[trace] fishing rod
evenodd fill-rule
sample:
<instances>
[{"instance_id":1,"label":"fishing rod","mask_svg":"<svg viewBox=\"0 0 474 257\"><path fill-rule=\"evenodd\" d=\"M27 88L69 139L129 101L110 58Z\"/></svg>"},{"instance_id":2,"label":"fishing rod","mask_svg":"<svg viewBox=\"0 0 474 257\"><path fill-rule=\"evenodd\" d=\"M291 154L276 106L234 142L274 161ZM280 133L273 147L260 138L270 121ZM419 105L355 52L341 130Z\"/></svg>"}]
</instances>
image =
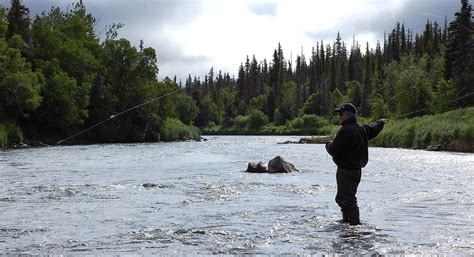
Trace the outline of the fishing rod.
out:
<instances>
[{"instance_id":1,"label":"fishing rod","mask_svg":"<svg viewBox=\"0 0 474 257\"><path fill-rule=\"evenodd\" d=\"M152 99L150 100L125 110L117 114L112 115L108 118L89 127L67 138L60 140L55 144L58 145L68 140L78 136L108 121L124 114L130 111L138 108L145 105L163 98L173 94L179 91L180 90L176 90L174 91L166 94Z\"/></svg>"}]
</instances>

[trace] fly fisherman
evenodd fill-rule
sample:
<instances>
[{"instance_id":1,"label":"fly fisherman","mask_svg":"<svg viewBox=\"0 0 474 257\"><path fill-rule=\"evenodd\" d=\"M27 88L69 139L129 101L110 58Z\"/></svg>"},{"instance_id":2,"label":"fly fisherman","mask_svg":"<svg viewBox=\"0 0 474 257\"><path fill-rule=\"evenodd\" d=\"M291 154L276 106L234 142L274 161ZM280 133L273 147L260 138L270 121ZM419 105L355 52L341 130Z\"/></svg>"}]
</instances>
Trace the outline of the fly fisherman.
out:
<instances>
[{"instance_id":1,"label":"fly fisherman","mask_svg":"<svg viewBox=\"0 0 474 257\"><path fill-rule=\"evenodd\" d=\"M352 225L360 225L359 212L356 195L358 186L361 179L361 168L365 167L368 161L368 140L376 137L383 128L387 120L382 119L371 125L359 125L356 118L357 114L357 110L352 103L347 103L334 110L339 113L339 118L342 126L337 133L334 141L326 144L326 150L333 158L333 160L337 166L336 181L337 179L337 188L336 201L341 209L343 218L342 222L346 222Z\"/></svg>"}]
</instances>

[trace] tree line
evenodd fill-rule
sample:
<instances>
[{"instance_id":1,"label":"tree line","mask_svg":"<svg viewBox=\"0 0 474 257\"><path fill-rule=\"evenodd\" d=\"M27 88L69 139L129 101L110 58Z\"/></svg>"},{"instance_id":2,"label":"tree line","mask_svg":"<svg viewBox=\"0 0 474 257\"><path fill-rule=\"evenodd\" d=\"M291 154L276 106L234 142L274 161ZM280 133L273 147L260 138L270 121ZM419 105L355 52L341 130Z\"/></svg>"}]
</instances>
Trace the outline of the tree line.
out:
<instances>
[{"instance_id":1,"label":"tree line","mask_svg":"<svg viewBox=\"0 0 474 257\"><path fill-rule=\"evenodd\" d=\"M332 113L332 108L345 102L353 102L364 116L377 117L411 117L440 112L473 105L474 79L474 36L471 6L467 0L461 0L461 7L454 20L441 25L428 20L423 33L416 33L399 23L373 48L367 43L363 45L356 41L348 48L339 33L333 43L319 42L313 47L311 56L297 55L295 63L286 59L280 44L274 49L271 61L247 57L238 70L237 77L212 68L203 79L189 75L185 82L167 78L158 82L157 75L159 71L156 51L142 42L135 48L129 40L117 37L122 24L114 24L107 26L103 40L94 31L96 21L81 1L63 10L55 6L31 19L28 8L18 0L12 0L8 9L0 5L0 142L2 133L15 140L23 138L55 139L70 135L139 104L177 90L175 94L122 115L87 133L83 139L97 142L137 142L188 138L200 135L195 127L224 129L259 131L267 124L278 126L289 124L309 133L316 133L304 128L324 126ZM267 129L268 134L275 130Z\"/></svg>"},{"instance_id":2,"label":"tree line","mask_svg":"<svg viewBox=\"0 0 474 257\"><path fill-rule=\"evenodd\" d=\"M295 63L286 59L280 44L275 49L271 60L258 60L255 56L249 57L239 66L237 79L220 71L216 74L213 67L202 81L198 78L189 76L185 82L183 90L195 100L200 111L195 120L195 124L201 127L216 125L229 127L246 117L250 120L261 120L261 124L268 122L277 125L283 125L305 115L332 116L332 108L345 102L354 102L362 115L375 118L386 117L408 118L428 114L439 113L454 109L474 105L474 78L472 70L474 66L474 27L471 12L471 6L467 0L461 0L461 10L456 13L453 21L442 24L428 20L423 31L417 34L402 23L397 23L390 33L386 33L383 42L377 42L374 49L367 43L362 45L354 39L350 49L344 42L338 32L334 42L328 43L320 41L312 49L311 56L307 57L302 53L296 57Z\"/></svg>"}]
</instances>

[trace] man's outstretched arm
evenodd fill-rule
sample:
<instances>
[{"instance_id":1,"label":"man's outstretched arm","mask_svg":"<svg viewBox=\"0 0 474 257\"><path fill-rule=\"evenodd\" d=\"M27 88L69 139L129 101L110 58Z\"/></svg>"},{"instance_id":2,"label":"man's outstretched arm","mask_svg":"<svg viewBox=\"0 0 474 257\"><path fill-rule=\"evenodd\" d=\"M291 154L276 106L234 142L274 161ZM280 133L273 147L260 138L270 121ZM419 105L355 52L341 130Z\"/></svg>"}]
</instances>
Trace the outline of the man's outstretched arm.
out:
<instances>
[{"instance_id":1,"label":"man's outstretched arm","mask_svg":"<svg viewBox=\"0 0 474 257\"><path fill-rule=\"evenodd\" d=\"M367 136L369 140L375 137L383 130L384 126L388 121L387 119L381 119L370 125L364 125L365 131L366 129Z\"/></svg>"}]
</instances>

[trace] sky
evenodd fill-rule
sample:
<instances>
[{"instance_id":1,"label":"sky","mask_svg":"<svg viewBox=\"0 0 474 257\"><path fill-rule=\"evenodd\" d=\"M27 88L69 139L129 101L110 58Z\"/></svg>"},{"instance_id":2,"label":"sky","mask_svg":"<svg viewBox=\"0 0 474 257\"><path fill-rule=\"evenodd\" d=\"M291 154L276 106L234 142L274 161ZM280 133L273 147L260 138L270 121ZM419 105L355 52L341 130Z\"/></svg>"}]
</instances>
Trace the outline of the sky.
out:
<instances>
[{"instance_id":1,"label":"sky","mask_svg":"<svg viewBox=\"0 0 474 257\"><path fill-rule=\"evenodd\" d=\"M140 39L144 41L145 47L154 47L157 53L159 71L158 78L175 77L184 81L189 74L203 78L213 66L215 72L221 71L237 74L239 65L249 57L256 56L257 60L271 60L274 49L281 43L285 58L294 60L303 52L308 59L312 48L322 40L327 43L335 41L338 30L349 49L354 39L364 46L367 41L373 49L378 39L383 43L384 32L390 32L398 21L414 31L421 32L427 20L436 21L442 25L446 16L449 22L461 7L460 0L269 0L82 0L87 9L98 21L94 31L103 38L106 25L121 23L125 26L119 30L119 37L127 38L133 45L138 46ZM66 9L74 0L23 0L22 3L28 7L32 17L55 6ZM9 7L10 0L0 0L0 4Z\"/></svg>"}]
</instances>

